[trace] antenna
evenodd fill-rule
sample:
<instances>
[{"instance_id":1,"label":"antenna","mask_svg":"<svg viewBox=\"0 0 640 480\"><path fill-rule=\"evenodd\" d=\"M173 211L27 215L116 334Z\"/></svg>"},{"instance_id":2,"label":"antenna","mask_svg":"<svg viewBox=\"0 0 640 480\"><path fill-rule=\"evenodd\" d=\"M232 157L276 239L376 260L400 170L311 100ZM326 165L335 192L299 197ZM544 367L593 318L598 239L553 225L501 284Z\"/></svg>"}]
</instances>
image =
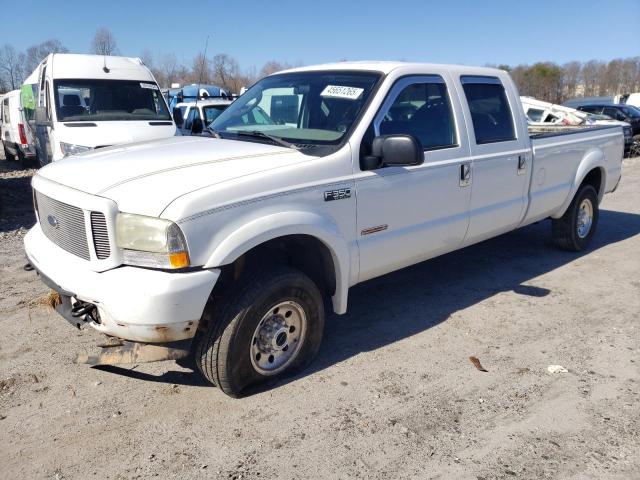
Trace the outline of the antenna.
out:
<instances>
[{"instance_id":1,"label":"antenna","mask_svg":"<svg viewBox=\"0 0 640 480\"><path fill-rule=\"evenodd\" d=\"M103 55L103 70L105 73L109 73L110 71L106 64L106 55Z\"/></svg>"},{"instance_id":2,"label":"antenna","mask_svg":"<svg viewBox=\"0 0 640 480\"><path fill-rule=\"evenodd\" d=\"M207 59L206 54L207 56L208 43L209 39L209 35L207 35L205 45L203 60L203 62L198 83L196 87L197 90L196 93L195 105L197 106L198 98L200 95L200 84L202 83L203 79L202 77L204 72L204 68L206 67Z\"/></svg>"}]
</instances>

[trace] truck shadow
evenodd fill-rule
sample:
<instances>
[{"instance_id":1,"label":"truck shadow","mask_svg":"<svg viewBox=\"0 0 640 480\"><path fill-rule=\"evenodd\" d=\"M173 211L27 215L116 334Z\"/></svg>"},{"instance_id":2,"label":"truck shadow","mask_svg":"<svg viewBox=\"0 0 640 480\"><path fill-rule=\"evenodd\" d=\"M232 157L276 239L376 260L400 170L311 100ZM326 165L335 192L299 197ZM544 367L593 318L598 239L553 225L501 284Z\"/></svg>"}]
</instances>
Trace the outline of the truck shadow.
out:
<instances>
[{"instance_id":1,"label":"truck shadow","mask_svg":"<svg viewBox=\"0 0 640 480\"><path fill-rule=\"evenodd\" d=\"M349 295L349 312L342 316L328 314L325 328L325 336L319 356L309 369L295 377L285 380L281 384L320 371L360 353L377 349L424 331L449 319L452 314L489 298L501 292L512 291L525 297L542 297L550 294L550 290L526 284L531 280L609 245L628 239L640 233L640 215L615 211L601 210L598 229L588 250L579 253L563 251L555 247L551 240L549 221L545 221L375 279L352 288Z\"/></svg>"},{"instance_id":2,"label":"truck shadow","mask_svg":"<svg viewBox=\"0 0 640 480\"><path fill-rule=\"evenodd\" d=\"M317 359L302 373L261 387L250 394L281 386L330 367L362 352L372 351L424 331L449 319L452 314L489 298L501 292L512 291L525 297L545 297L551 290L526 284L532 279L572 262L601 248L628 239L640 233L640 215L608 210L601 210L598 230L588 250L580 253L561 251L552 244L549 221L545 221L366 282L351 289L348 313L342 316L329 313L326 320L324 341ZM118 367L93 367L114 373L147 381L198 386L207 385L197 373L169 371L157 376Z\"/></svg>"}]
</instances>

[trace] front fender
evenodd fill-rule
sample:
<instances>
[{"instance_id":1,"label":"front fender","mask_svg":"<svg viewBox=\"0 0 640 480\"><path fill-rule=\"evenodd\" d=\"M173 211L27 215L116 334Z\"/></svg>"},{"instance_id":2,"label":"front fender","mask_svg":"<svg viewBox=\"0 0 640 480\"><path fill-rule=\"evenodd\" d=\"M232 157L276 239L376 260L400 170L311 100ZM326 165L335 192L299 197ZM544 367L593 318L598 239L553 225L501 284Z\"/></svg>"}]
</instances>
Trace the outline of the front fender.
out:
<instances>
[{"instance_id":1,"label":"front fender","mask_svg":"<svg viewBox=\"0 0 640 480\"><path fill-rule=\"evenodd\" d=\"M349 280L350 258L348 247L337 226L334 222L316 213L301 211L291 211L270 214L253 220L243 225L231 233L215 247L204 266L205 269L217 267L231 263L253 248L270 240L287 235L308 235L314 237L327 246L331 253L336 276L336 291L333 297L333 303L334 311L339 314L346 312Z\"/></svg>"},{"instance_id":2,"label":"front fender","mask_svg":"<svg viewBox=\"0 0 640 480\"><path fill-rule=\"evenodd\" d=\"M606 173L604 152L598 148L592 148L586 153L578 166L571 188L567 197L560 208L550 217L556 219L562 217L569 207L578 189L589 172L596 168L600 170L602 177L601 185L598 194L598 203L602 200L604 193L606 182Z\"/></svg>"}]
</instances>

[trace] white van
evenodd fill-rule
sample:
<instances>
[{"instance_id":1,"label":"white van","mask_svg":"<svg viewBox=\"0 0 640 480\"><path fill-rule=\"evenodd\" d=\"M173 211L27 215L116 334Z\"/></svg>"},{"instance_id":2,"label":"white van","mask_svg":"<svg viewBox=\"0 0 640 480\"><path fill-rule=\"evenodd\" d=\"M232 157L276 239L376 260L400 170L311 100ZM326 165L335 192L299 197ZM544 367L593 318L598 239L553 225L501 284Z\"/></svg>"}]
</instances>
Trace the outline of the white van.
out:
<instances>
[{"instance_id":1,"label":"white van","mask_svg":"<svg viewBox=\"0 0 640 480\"><path fill-rule=\"evenodd\" d=\"M164 98L151 72L139 58L92 55L64 54L50 54L38 67L38 83L35 118L38 156L42 165L79 153L96 148L175 136L176 128Z\"/></svg>"},{"instance_id":2,"label":"white van","mask_svg":"<svg viewBox=\"0 0 640 480\"><path fill-rule=\"evenodd\" d=\"M30 132L20 102L20 90L14 90L4 95L1 101L0 116L0 137L2 140L5 158L8 160L18 160L25 167L30 165L35 162L36 154L35 149L33 145L33 141L29 142Z\"/></svg>"}]
</instances>

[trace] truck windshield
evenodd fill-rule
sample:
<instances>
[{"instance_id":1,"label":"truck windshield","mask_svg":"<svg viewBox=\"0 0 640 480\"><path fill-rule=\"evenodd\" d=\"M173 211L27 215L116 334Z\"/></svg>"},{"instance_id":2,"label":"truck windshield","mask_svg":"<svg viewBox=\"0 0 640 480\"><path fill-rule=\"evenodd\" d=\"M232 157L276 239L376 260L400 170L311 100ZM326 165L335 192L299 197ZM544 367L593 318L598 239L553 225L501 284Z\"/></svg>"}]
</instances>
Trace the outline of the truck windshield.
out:
<instances>
[{"instance_id":1,"label":"truck windshield","mask_svg":"<svg viewBox=\"0 0 640 480\"><path fill-rule=\"evenodd\" d=\"M340 71L313 71L273 75L262 79L235 101L211 124L211 128L225 137L229 136L240 139L266 139L258 136L248 137L238 133L256 131L284 139L290 143L299 144L326 145L338 144L350 130L366 103L381 75L376 73Z\"/></svg>"},{"instance_id":2,"label":"truck windshield","mask_svg":"<svg viewBox=\"0 0 640 480\"><path fill-rule=\"evenodd\" d=\"M145 81L84 79L65 79L54 81L54 87L55 105L58 121L70 122L79 121L102 121L153 120L172 121L165 102L156 83Z\"/></svg>"}]
</instances>

